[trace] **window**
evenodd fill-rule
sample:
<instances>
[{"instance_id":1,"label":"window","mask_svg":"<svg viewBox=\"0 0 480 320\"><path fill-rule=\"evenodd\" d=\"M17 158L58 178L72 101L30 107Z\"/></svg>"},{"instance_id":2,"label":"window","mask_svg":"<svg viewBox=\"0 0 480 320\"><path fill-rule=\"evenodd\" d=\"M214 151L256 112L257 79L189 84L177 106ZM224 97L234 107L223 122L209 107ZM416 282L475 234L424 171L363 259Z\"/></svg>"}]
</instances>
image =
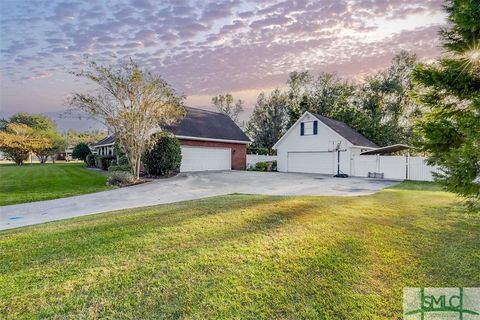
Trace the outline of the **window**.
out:
<instances>
[{"instance_id":1,"label":"window","mask_svg":"<svg viewBox=\"0 0 480 320\"><path fill-rule=\"evenodd\" d=\"M303 136L304 135L316 135L318 131L318 121L311 121L307 122L302 122L301 125L301 133L299 133Z\"/></svg>"},{"instance_id":2,"label":"window","mask_svg":"<svg viewBox=\"0 0 480 320\"><path fill-rule=\"evenodd\" d=\"M312 135L313 133L313 122L305 122L304 125L304 135Z\"/></svg>"}]
</instances>

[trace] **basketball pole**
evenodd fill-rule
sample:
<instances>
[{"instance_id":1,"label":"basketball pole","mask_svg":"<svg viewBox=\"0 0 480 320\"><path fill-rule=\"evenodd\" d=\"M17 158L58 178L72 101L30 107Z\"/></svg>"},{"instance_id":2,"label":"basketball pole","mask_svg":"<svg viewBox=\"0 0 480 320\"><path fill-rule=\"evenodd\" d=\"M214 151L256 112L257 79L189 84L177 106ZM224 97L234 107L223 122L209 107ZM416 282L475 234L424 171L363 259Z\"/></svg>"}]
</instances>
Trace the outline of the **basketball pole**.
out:
<instances>
[{"instance_id":1,"label":"basketball pole","mask_svg":"<svg viewBox=\"0 0 480 320\"><path fill-rule=\"evenodd\" d=\"M341 143L338 143L336 148L337 154L337 174L333 176L339 178L347 178L348 176L347 174L341 173L340 172L340 152L346 150L341 150Z\"/></svg>"}]
</instances>

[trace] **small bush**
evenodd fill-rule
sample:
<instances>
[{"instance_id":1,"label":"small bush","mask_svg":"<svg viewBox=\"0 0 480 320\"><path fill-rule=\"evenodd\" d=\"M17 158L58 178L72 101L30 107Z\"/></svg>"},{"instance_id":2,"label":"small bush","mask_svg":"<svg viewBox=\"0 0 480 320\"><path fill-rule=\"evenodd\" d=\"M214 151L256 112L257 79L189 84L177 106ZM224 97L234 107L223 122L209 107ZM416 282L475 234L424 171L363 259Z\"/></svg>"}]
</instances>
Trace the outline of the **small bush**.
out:
<instances>
[{"instance_id":1,"label":"small bush","mask_svg":"<svg viewBox=\"0 0 480 320\"><path fill-rule=\"evenodd\" d=\"M120 171L128 171L128 173L131 169L132 168L128 165L114 165L112 164L108 169L109 172Z\"/></svg>"},{"instance_id":2,"label":"small bush","mask_svg":"<svg viewBox=\"0 0 480 320\"><path fill-rule=\"evenodd\" d=\"M87 165L87 166L91 167L95 167L95 156L92 154L88 154L85 160L85 161Z\"/></svg>"},{"instance_id":3,"label":"small bush","mask_svg":"<svg viewBox=\"0 0 480 320\"><path fill-rule=\"evenodd\" d=\"M107 181L108 186L109 185L122 186L130 184L134 182L135 180L134 176L129 172L123 171L113 171L110 175Z\"/></svg>"},{"instance_id":4,"label":"small bush","mask_svg":"<svg viewBox=\"0 0 480 320\"><path fill-rule=\"evenodd\" d=\"M272 163L272 171L277 171L277 160L273 160Z\"/></svg>"},{"instance_id":5,"label":"small bush","mask_svg":"<svg viewBox=\"0 0 480 320\"><path fill-rule=\"evenodd\" d=\"M105 156L95 155L95 166L98 168L106 171L110 167L112 162L114 159L114 157L112 156Z\"/></svg>"},{"instance_id":6,"label":"small bush","mask_svg":"<svg viewBox=\"0 0 480 320\"><path fill-rule=\"evenodd\" d=\"M126 155L121 155L123 156L118 156L117 161L117 165L121 165L119 166L125 165L129 165L129 161Z\"/></svg>"},{"instance_id":7,"label":"small bush","mask_svg":"<svg viewBox=\"0 0 480 320\"><path fill-rule=\"evenodd\" d=\"M177 138L174 137L165 133L158 133L152 138L156 140L156 144L141 157L147 173L156 176L164 176L179 172L182 156L181 158L181 149Z\"/></svg>"},{"instance_id":8,"label":"small bush","mask_svg":"<svg viewBox=\"0 0 480 320\"><path fill-rule=\"evenodd\" d=\"M268 166L267 162L257 162L255 165L255 170L258 171L267 171Z\"/></svg>"}]
</instances>

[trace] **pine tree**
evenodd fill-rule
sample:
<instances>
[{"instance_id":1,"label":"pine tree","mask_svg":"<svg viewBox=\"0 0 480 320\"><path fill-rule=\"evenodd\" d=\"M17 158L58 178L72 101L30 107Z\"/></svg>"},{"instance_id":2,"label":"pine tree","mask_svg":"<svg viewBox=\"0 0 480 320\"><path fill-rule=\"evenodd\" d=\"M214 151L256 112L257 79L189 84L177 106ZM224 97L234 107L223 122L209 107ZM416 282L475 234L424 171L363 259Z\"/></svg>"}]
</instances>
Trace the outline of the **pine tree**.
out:
<instances>
[{"instance_id":1,"label":"pine tree","mask_svg":"<svg viewBox=\"0 0 480 320\"><path fill-rule=\"evenodd\" d=\"M419 142L419 147L428 155L430 163L440 166L444 172L438 175L438 181L443 184L445 188L467 198L470 207L478 209L479 205L480 189L477 178L480 174L480 0L451 0L446 7L450 24L448 28L441 30L440 34L446 53L433 64L421 64L413 71L413 79L416 86L414 94L419 103L428 110L423 120L418 123L417 129L423 139Z\"/></svg>"}]
</instances>

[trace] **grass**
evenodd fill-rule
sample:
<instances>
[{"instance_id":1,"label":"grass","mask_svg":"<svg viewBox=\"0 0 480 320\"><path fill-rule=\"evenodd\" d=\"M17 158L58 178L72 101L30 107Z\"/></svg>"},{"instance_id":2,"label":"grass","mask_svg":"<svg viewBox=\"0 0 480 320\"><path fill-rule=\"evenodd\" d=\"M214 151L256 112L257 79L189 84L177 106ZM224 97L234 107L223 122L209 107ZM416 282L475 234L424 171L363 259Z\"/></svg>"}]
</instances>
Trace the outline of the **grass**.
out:
<instances>
[{"instance_id":1,"label":"grass","mask_svg":"<svg viewBox=\"0 0 480 320\"><path fill-rule=\"evenodd\" d=\"M38 164L18 166L13 164L0 164L0 206L14 204L44 200L59 198L101 191L111 189L106 184L107 176L101 173L85 169L83 163L59 163L55 164Z\"/></svg>"},{"instance_id":2,"label":"grass","mask_svg":"<svg viewBox=\"0 0 480 320\"><path fill-rule=\"evenodd\" d=\"M356 197L291 197L232 195L187 202L100 214L0 232L0 318L13 319L49 318L174 319L400 319L402 312L402 288L407 287L471 287L480 285L480 216L465 213L455 207L455 196L446 192L410 190L412 186L404 184L370 196Z\"/></svg>"}]
</instances>

